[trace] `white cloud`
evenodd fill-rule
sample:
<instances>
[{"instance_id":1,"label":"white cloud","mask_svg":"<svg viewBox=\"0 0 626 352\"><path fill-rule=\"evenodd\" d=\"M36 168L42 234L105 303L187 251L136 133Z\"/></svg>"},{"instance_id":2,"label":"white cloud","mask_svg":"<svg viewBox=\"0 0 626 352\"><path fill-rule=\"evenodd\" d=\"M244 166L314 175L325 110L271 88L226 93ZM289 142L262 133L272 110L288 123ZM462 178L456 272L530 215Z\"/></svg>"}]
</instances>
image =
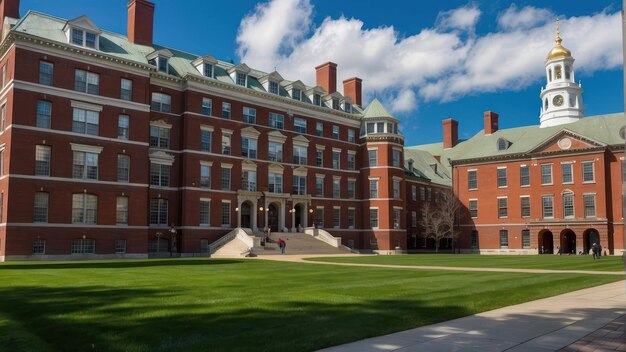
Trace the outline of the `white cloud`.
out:
<instances>
[{"instance_id":1,"label":"white cloud","mask_svg":"<svg viewBox=\"0 0 626 352\"><path fill-rule=\"evenodd\" d=\"M511 4L511 6L505 11L499 15L497 20L499 27L505 30L528 29L540 24L544 24L555 18L551 10L538 8L531 6L526 6L519 10L515 4Z\"/></svg>"},{"instance_id":2,"label":"white cloud","mask_svg":"<svg viewBox=\"0 0 626 352\"><path fill-rule=\"evenodd\" d=\"M417 99L413 90L411 89L403 89L395 96L391 99L390 103L392 113L400 113L411 112L417 108Z\"/></svg>"},{"instance_id":3,"label":"white cloud","mask_svg":"<svg viewBox=\"0 0 626 352\"><path fill-rule=\"evenodd\" d=\"M472 31L476 24L481 14L481 12L476 5L468 5L463 7L442 12L440 12L437 18L437 27L444 30L449 29L456 29Z\"/></svg>"}]
</instances>

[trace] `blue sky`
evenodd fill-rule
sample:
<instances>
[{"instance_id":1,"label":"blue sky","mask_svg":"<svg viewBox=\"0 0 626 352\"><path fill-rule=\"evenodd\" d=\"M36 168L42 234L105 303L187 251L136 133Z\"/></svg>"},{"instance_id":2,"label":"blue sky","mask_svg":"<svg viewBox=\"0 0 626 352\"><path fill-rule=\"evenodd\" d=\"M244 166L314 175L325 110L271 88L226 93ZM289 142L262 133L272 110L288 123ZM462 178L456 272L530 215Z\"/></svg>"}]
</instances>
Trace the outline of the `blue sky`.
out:
<instances>
[{"instance_id":1,"label":"blue sky","mask_svg":"<svg viewBox=\"0 0 626 352\"><path fill-rule=\"evenodd\" d=\"M394 115L400 119L407 146L441 141L441 120L450 116L460 121L460 138L468 138L482 129L484 110L499 112L501 129L539 123L539 91L543 84L543 59L554 43L554 18L559 15L564 46L573 51L577 79L582 81L586 116L624 111L620 0L568 1L563 0L541 1L469 1L450 0L435 2L395 0L378 1L368 0L317 1L313 0L229 1L215 0L203 1L156 0L154 43L201 55L210 54L221 60L234 60L265 71L276 69L288 80L302 79L306 84L314 84L314 66L327 61L338 62L338 81L354 76L362 77L366 105L374 97L379 98ZM30 9L69 19L85 14L100 28L119 33L126 33L126 0L21 0L21 15Z\"/></svg>"}]
</instances>

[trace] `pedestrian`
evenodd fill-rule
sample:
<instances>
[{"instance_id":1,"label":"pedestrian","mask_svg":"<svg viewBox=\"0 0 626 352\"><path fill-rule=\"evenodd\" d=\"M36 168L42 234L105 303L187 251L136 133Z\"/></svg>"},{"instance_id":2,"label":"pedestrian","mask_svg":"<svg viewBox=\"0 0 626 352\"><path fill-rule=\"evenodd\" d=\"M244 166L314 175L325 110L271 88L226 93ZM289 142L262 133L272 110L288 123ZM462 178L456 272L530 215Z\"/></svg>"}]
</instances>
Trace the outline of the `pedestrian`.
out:
<instances>
[{"instance_id":1,"label":"pedestrian","mask_svg":"<svg viewBox=\"0 0 626 352\"><path fill-rule=\"evenodd\" d=\"M278 243L278 245L281 251L281 254L285 254L286 242L281 238L279 238Z\"/></svg>"},{"instance_id":2,"label":"pedestrian","mask_svg":"<svg viewBox=\"0 0 626 352\"><path fill-rule=\"evenodd\" d=\"M598 247L597 243L593 243L592 246L593 259L596 260L598 256Z\"/></svg>"}]
</instances>

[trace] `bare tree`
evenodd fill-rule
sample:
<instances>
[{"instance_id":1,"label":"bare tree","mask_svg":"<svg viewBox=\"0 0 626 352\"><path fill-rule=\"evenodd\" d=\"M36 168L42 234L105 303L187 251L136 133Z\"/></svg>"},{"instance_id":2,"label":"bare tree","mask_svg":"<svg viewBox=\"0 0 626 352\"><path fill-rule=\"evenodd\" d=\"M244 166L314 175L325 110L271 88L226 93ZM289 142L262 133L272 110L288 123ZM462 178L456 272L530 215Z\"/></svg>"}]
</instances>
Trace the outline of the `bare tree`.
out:
<instances>
[{"instance_id":1,"label":"bare tree","mask_svg":"<svg viewBox=\"0 0 626 352\"><path fill-rule=\"evenodd\" d=\"M445 224L446 222L446 234L445 238L450 238L452 242L453 253L455 252L456 246L456 242L458 238L459 230L455 225L458 217L458 212L460 208L460 202L452 190L453 189L448 189L441 192L440 195L441 199L438 202L438 207L440 210L440 214L444 219Z\"/></svg>"},{"instance_id":2,"label":"bare tree","mask_svg":"<svg viewBox=\"0 0 626 352\"><path fill-rule=\"evenodd\" d=\"M454 251L456 240L458 236L458 230L455 226L458 211L460 207L460 203L457 198L451 190L447 190L440 193L438 198L435 199L436 203L433 204L429 203L423 203L422 222L423 233L426 238L432 238L435 243L435 251L438 252L441 240L447 238L451 239Z\"/></svg>"}]
</instances>

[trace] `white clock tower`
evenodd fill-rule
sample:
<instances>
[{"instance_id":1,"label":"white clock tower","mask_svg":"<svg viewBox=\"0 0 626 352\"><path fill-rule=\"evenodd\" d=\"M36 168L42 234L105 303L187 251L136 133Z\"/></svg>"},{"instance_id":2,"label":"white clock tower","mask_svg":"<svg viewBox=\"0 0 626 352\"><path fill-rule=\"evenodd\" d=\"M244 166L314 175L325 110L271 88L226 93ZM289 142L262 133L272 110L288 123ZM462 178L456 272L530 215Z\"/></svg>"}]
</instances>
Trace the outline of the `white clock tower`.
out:
<instances>
[{"instance_id":1,"label":"white clock tower","mask_svg":"<svg viewBox=\"0 0 626 352\"><path fill-rule=\"evenodd\" d=\"M562 40L560 37L557 18L556 27L556 45L548 54L545 62L547 83L545 89L542 89L540 96L542 103L540 118L540 128L565 124L577 121L584 116L584 110L582 100L582 94L583 90L580 84L575 82L575 76L573 67L574 59L571 55L570 51L561 45Z\"/></svg>"}]
</instances>

